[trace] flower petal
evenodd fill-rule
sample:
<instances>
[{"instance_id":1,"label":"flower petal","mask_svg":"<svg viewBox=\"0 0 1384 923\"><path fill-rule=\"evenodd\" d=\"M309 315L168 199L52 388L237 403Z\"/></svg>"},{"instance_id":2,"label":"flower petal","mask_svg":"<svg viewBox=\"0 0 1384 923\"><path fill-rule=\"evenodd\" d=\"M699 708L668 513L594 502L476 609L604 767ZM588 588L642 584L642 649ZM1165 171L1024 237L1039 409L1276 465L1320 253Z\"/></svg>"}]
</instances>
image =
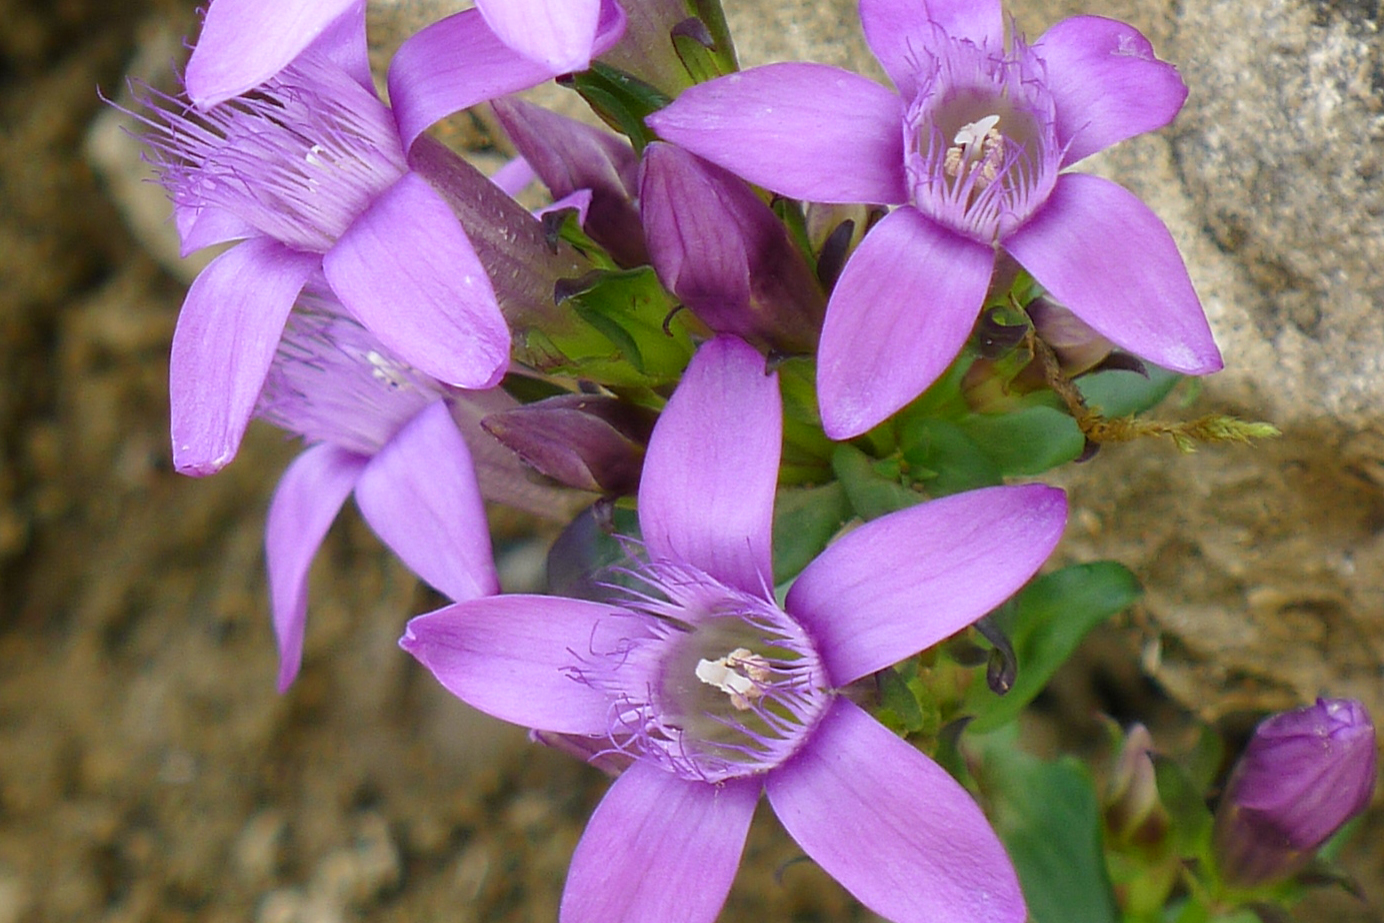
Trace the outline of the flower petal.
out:
<instances>
[{"instance_id":1,"label":"flower petal","mask_svg":"<svg viewBox=\"0 0 1384 923\"><path fill-rule=\"evenodd\" d=\"M781 448L782 414L776 374L765 374L765 357L736 337L720 336L700 347L654 429L647 451L638 499L641 532L651 557L689 563L724 583L760 596L772 584L771 551L772 514Z\"/></svg>"},{"instance_id":2,"label":"flower petal","mask_svg":"<svg viewBox=\"0 0 1384 923\"><path fill-rule=\"evenodd\" d=\"M503 375L509 359L510 336L489 280L462 227L441 197L418 174L408 173L384 192L356 219L322 260L327 279L340 301L393 353L439 381L464 388L483 389L495 385Z\"/></svg>"},{"instance_id":3,"label":"flower petal","mask_svg":"<svg viewBox=\"0 0 1384 923\"><path fill-rule=\"evenodd\" d=\"M532 87L562 72L531 60L502 42L487 26L480 11L473 8L438 21L407 39L391 61L388 76L389 95L406 151L433 122L484 101ZM611 47L624 32L625 16L616 3L604 0L592 54L597 55Z\"/></svg>"},{"instance_id":4,"label":"flower petal","mask_svg":"<svg viewBox=\"0 0 1384 923\"><path fill-rule=\"evenodd\" d=\"M758 779L741 779L715 785L683 779L648 762L636 762L616 780L590 819L573 857L560 907L560 923L713 923L732 884L761 788Z\"/></svg>"},{"instance_id":5,"label":"flower petal","mask_svg":"<svg viewBox=\"0 0 1384 923\"><path fill-rule=\"evenodd\" d=\"M587 69L589 65L600 12L601 0L477 0L476 5L490 28L501 41L511 48L556 74Z\"/></svg>"},{"instance_id":6,"label":"flower petal","mask_svg":"<svg viewBox=\"0 0 1384 923\"><path fill-rule=\"evenodd\" d=\"M903 97L909 100L915 95L919 48L927 50L938 41L933 29L939 28L951 38L968 41L998 51L1004 48L1004 26L1001 3L997 0L861 0L859 7L861 22L867 43Z\"/></svg>"},{"instance_id":7,"label":"flower petal","mask_svg":"<svg viewBox=\"0 0 1384 923\"><path fill-rule=\"evenodd\" d=\"M781 63L757 67L690 87L668 106L645 119L660 136L760 186L791 197L818 202L895 204L906 201L902 124L903 105L898 95L866 78L831 66L806 63Z\"/></svg>"},{"instance_id":8,"label":"flower petal","mask_svg":"<svg viewBox=\"0 0 1384 923\"><path fill-rule=\"evenodd\" d=\"M1022 923L1027 912L1013 867L994 831L970 795L938 765L894 735L849 700L838 698L801 752L766 778L767 796L783 826L811 858L870 909L895 923Z\"/></svg>"},{"instance_id":9,"label":"flower petal","mask_svg":"<svg viewBox=\"0 0 1384 923\"><path fill-rule=\"evenodd\" d=\"M252 237L258 233L252 226L234 214L215 206L187 206L174 203L173 216L180 240L180 256L185 258L198 250L217 244Z\"/></svg>"},{"instance_id":10,"label":"flower petal","mask_svg":"<svg viewBox=\"0 0 1384 923\"><path fill-rule=\"evenodd\" d=\"M324 442L306 450L284 471L270 504L266 525L265 548L273 621L280 654L278 688L281 693L289 687L300 669L306 616L309 568L326 534L369 459Z\"/></svg>"},{"instance_id":11,"label":"flower petal","mask_svg":"<svg viewBox=\"0 0 1384 923\"><path fill-rule=\"evenodd\" d=\"M295 251L267 238L255 238L236 245L212 261L192 283L182 308L173 337L170 359L171 430L174 467L182 473L199 477L217 472L234 457L276 351L287 318L300 290L319 264L317 255Z\"/></svg>"},{"instance_id":12,"label":"flower petal","mask_svg":"<svg viewBox=\"0 0 1384 923\"><path fill-rule=\"evenodd\" d=\"M616 631L627 628L632 616L620 617L607 605L558 597L503 595L468 600L410 620L400 645L427 667L447 690L470 705L502 720L540 730L583 735L607 735L611 725L610 697L571 675L586 652L614 650L620 640L602 629L609 624Z\"/></svg>"},{"instance_id":13,"label":"flower petal","mask_svg":"<svg viewBox=\"0 0 1384 923\"><path fill-rule=\"evenodd\" d=\"M457 602L499 592L483 503L467 446L451 416L447 403L440 399L429 405L404 426L367 465L356 488L357 504L376 533L418 576Z\"/></svg>"},{"instance_id":14,"label":"flower petal","mask_svg":"<svg viewBox=\"0 0 1384 923\"><path fill-rule=\"evenodd\" d=\"M1056 107L1058 143L1065 146L1063 167L1120 141L1167 125L1179 112L1189 92L1174 66L1157 59L1148 40L1134 27L1119 21L1096 16L1075 16L1054 24L1034 45L1034 53L1047 63L1047 88L1052 92Z\"/></svg>"},{"instance_id":15,"label":"flower petal","mask_svg":"<svg viewBox=\"0 0 1384 923\"><path fill-rule=\"evenodd\" d=\"M189 96L198 107L204 109L250 90L277 74L341 18L349 15L359 18L363 39L364 0L215 0L208 9L201 32L186 69L185 86Z\"/></svg>"},{"instance_id":16,"label":"flower petal","mask_svg":"<svg viewBox=\"0 0 1384 923\"><path fill-rule=\"evenodd\" d=\"M917 397L948 367L963 346L978 316L994 265L993 249L943 229L910 207L895 210L868 233L843 270L829 301L820 343L817 377L821 415L825 432L833 439L848 439L866 432Z\"/></svg>"},{"instance_id":17,"label":"flower petal","mask_svg":"<svg viewBox=\"0 0 1384 923\"><path fill-rule=\"evenodd\" d=\"M1013 594L1037 571L1060 539L1068 510L1063 491L1043 485L984 488L939 499L881 517L846 534L806 567L788 593L784 608L815 637L832 685L838 687L907 658L971 624Z\"/></svg>"},{"instance_id":18,"label":"flower petal","mask_svg":"<svg viewBox=\"0 0 1384 923\"><path fill-rule=\"evenodd\" d=\"M1054 298L1117 346L1158 365L1184 374L1205 375L1224 367L1200 303L1172 237L1160 219L1132 193L1117 184L1093 175L1062 174L1044 208L1002 244Z\"/></svg>"}]
</instances>

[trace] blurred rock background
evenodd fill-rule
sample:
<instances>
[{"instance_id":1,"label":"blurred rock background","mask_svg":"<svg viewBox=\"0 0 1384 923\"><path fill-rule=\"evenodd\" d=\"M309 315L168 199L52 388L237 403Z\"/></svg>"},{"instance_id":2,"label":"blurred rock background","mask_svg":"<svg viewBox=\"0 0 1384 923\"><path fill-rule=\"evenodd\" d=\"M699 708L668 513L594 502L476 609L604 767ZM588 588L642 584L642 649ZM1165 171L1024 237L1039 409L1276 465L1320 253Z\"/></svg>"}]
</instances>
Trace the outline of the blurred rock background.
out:
<instances>
[{"instance_id":1,"label":"blurred rock background","mask_svg":"<svg viewBox=\"0 0 1384 923\"><path fill-rule=\"evenodd\" d=\"M254 426L238 461L218 477L194 482L171 473L167 445L166 350L189 269L174 262L158 190L145 185L135 154L96 96L118 97L128 73L159 80L196 27L192 0L0 0L0 850L0 921L552 921L568 856L605 782L598 774L471 713L440 691L394 645L405 618L435 602L348 511L333 532L316 569L305 672L288 696L277 696L260 549L264 506L294 446ZM1145 602L1095 638L1042 703L1054 719L1034 734L1087 745L1098 711L1161 716L1174 747L1181 707L1230 726L1322 694L1358 696L1384 717L1384 423L1384 319L1384 49L1378 0L1021 0L1010 7L1030 38L1061 17L1085 11L1132 21L1181 69L1193 94L1170 130L1124 144L1090 164L1143 196L1177 236L1226 356L1227 369L1197 392L1184 386L1163 414L1225 411L1278 423L1285 438L1254 448L1213 448L1182 458L1168 445L1113 446L1066 477L1078 505L1063 554L1074 561L1112 556L1134 567L1149 588ZM805 57L877 72L859 37L850 0L724 0L746 64ZM764 811L723 920L870 920L794 848ZM374 0L371 19L381 63L400 39L453 4ZM1348 858L1377 907L1384 905L1384 839L1374 818ZM1323 900L1302 919L1379 919L1347 902ZM501 546L525 555L523 531L501 523ZM461 120L452 130L483 146L484 130Z\"/></svg>"}]
</instances>

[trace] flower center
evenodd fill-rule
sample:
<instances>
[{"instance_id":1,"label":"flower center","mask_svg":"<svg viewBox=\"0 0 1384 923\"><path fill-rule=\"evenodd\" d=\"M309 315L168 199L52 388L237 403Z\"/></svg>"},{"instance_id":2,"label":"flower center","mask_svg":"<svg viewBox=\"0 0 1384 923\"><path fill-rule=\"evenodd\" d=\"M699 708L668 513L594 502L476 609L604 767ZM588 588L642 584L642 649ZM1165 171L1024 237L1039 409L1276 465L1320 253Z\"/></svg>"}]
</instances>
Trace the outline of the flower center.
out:
<instances>
[{"instance_id":1,"label":"flower center","mask_svg":"<svg viewBox=\"0 0 1384 923\"><path fill-rule=\"evenodd\" d=\"M795 751L820 717L831 697L816 649L798 624L769 600L728 587L696 569L669 561L642 567L636 574L649 588L627 601L629 623L615 631L622 638L610 652L586 660L572 671L578 679L608 692L614 701L611 740L617 750L652 761L685 778L712 782L758 773L778 765Z\"/></svg>"},{"instance_id":2,"label":"flower center","mask_svg":"<svg viewBox=\"0 0 1384 923\"><path fill-rule=\"evenodd\" d=\"M945 226L983 243L994 243L1028 219L1051 191L1059 164L1052 97L1046 87L1041 63L1020 40L1011 54L997 54L968 42L944 39L919 68L916 95L904 118L905 162L913 206Z\"/></svg>"}]
</instances>

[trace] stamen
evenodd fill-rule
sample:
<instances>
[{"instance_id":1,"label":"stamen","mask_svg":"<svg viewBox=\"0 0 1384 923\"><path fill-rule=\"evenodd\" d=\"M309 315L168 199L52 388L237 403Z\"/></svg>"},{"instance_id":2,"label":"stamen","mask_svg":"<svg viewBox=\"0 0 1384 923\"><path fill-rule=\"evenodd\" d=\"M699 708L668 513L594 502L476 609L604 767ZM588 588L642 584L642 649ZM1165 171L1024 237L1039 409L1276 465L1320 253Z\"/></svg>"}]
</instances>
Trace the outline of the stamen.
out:
<instances>
[{"instance_id":1,"label":"stamen","mask_svg":"<svg viewBox=\"0 0 1384 923\"><path fill-rule=\"evenodd\" d=\"M704 683L717 687L729 695L731 703L737 710L744 711L749 709L753 700L761 698L764 694L763 685L771 678L771 670L767 660L745 648L741 647L714 661L703 659L699 661L695 669L695 676Z\"/></svg>"}]
</instances>

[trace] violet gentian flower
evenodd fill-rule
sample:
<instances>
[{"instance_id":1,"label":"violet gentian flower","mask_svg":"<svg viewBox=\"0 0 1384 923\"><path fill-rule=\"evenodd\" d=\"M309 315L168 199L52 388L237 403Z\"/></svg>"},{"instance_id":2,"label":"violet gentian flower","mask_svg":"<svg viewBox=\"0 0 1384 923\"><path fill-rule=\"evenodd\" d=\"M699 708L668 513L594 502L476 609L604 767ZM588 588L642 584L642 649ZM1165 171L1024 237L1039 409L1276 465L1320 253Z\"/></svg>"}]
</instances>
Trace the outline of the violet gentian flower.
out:
<instances>
[{"instance_id":1,"label":"violet gentian flower","mask_svg":"<svg viewBox=\"0 0 1384 923\"><path fill-rule=\"evenodd\" d=\"M174 464L180 472L198 475L213 473L232 459L295 298L309 278L321 271L336 298L392 352L425 374L460 388L487 388L497 383L509 364L510 334L485 267L453 210L454 199L466 198L465 177L430 144L414 144L427 125L453 111L542 81L552 74L502 46L473 9L445 19L407 41L389 70L394 112L377 98L367 73L341 67L340 58L364 60L363 30L332 30L256 91L197 114L166 98L147 120L186 252L235 239L242 242L213 260L189 289L174 337L170 368ZM452 43L447 56L474 53L467 63L438 69L425 53L438 41ZM601 41L613 42L623 24L616 8ZM359 46L352 52L327 39Z\"/></svg>"},{"instance_id":2,"label":"violet gentian flower","mask_svg":"<svg viewBox=\"0 0 1384 923\"><path fill-rule=\"evenodd\" d=\"M368 79L368 63L364 56L365 0L213 0L206 12L203 27L187 67L186 86L190 99L202 110L255 88L279 73L304 52L325 48L352 55L337 60ZM586 69L593 55L603 50L597 42L603 0L479 0L475 5L497 39L551 75ZM341 39L359 34L359 41Z\"/></svg>"},{"instance_id":3,"label":"violet gentian flower","mask_svg":"<svg viewBox=\"0 0 1384 923\"><path fill-rule=\"evenodd\" d=\"M699 84L647 120L661 136L778 193L811 201L900 205L867 236L844 269L831 296L819 348L818 389L825 431L838 440L863 433L908 403L951 363L970 332L991 280L997 246L1012 255L1058 301L1122 349L1177 372L1202 375L1222 368L1219 353L1174 242L1162 222L1129 191L1100 177L1059 171L1118 141L1165 125L1178 113L1187 92L1174 67L1156 59L1147 40L1128 24L1089 15L1060 21L1031 46L1016 36L1006 51L1000 0L860 0L864 35L898 92L850 72L817 64L776 63Z\"/></svg>"},{"instance_id":4,"label":"violet gentian flower","mask_svg":"<svg viewBox=\"0 0 1384 923\"><path fill-rule=\"evenodd\" d=\"M1349 699L1318 699L1315 705L1271 716L1258 726L1235 767L1217 809L1213 831L1213 844L1219 870L1228 883L1245 888L1286 878L1307 865L1315 851L1345 823L1369 806L1376 781L1376 731L1361 702Z\"/></svg>"},{"instance_id":5,"label":"violet gentian flower","mask_svg":"<svg viewBox=\"0 0 1384 923\"><path fill-rule=\"evenodd\" d=\"M310 563L347 496L354 492L359 509L374 531L416 574L455 601L499 592L481 495L468 446L451 414L448 388L395 357L329 297L306 291L290 316L257 404L257 415L305 439L311 445L286 469L270 505L266 534L266 552L273 620L280 651L279 689L284 691L296 675L301 661Z\"/></svg>"},{"instance_id":6,"label":"violet gentian flower","mask_svg":"<svg viewBox=\"0 0 1384 923\"><path fill-rule=\"evenodd\" d=\"M573 858L560 911L564 923L704 923L713 919L728 892L760 793L804 850L867 906L894 921L947 923L1022 922L1026 910L1011 863L976 803L944 770L875 721L840 690L962 629L1006 598L1030 577L1056 544L1066 518L1064 494L1046 486L999 487L928 502L869 522L840 538L800 574L780 607L772 591L770 534L783 428L778 383L757 350L724 335L700 348L655 428L639 492L638 516L649 561L632 571L646 589L606 602L539 596L497 596L465 601L411 621L402 643L456 695L483 711L548 735L566 735L633 758L593 815Z\"/></svg>"}]
</instances>

